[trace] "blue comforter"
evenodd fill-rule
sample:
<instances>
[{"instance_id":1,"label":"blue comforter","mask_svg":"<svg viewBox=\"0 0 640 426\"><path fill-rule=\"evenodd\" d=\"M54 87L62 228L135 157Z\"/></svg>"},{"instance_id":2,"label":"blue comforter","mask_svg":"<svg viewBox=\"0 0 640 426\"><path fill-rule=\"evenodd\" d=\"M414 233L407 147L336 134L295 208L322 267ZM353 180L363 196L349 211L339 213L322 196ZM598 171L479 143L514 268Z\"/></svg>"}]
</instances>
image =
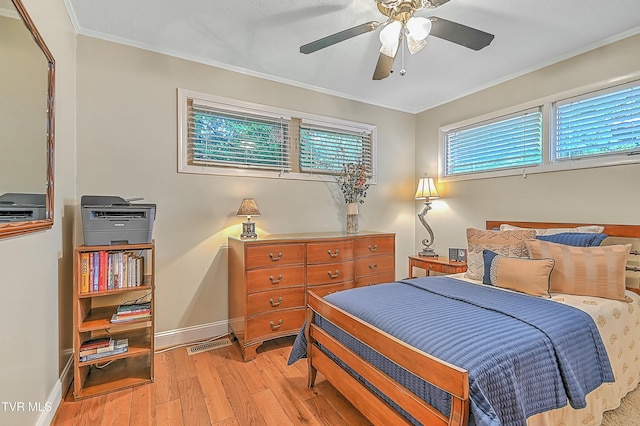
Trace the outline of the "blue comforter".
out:
<instances>
[{"instance_id":1,"label":"blue comforter","mask_svg":"<svg viewBox=\"0 0 640 426\"><path fill-rule=\"evenodd\" d=\"M546 299L508 292L447 277L427 277L355 289L328 295L326 300L413 346L468 371L470 388L470 424L487 425L526 425L526 419L537 413L565 406L569 402L573 408L584 408L586 395L603 383L615 381L609 361L598 331L591 317L578 309ZM450 397L391 362L316 315L316 322L348 346L444 413L448 414ZM291 349L290 363L306 355L306 343L302 331Z\"/></svg>"}]
</instances>

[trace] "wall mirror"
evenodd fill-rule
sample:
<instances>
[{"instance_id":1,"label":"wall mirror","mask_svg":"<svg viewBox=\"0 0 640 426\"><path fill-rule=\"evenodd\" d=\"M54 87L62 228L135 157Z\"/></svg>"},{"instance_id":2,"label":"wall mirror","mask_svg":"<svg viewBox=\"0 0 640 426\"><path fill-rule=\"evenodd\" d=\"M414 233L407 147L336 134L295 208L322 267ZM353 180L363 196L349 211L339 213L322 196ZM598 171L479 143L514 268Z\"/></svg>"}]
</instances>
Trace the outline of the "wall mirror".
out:
<instances>
[{"instance_id":1,"label":"wall mirror","mask_svg":"<svg viewBox=\"0 0 640 426\"><path fill-rule=\"evenodd\" d=\"M0 0L0 111L0 239L48 229L53 226L54 129L54 59L20 0Z\"/></svg>"}]
</instances>

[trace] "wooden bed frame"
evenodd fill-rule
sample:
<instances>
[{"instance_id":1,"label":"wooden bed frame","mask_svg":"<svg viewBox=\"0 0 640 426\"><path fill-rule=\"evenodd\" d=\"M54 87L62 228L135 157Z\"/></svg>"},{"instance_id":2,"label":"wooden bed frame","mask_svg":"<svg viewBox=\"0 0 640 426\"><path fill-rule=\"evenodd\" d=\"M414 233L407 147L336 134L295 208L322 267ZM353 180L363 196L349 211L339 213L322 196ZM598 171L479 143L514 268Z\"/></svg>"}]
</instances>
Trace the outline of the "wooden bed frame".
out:
<instances>
[{"instance_id":1,"label":"wooden bed frame","mask_svg":"<svg viewBox=\"0 0 640 426\"><path fill-rule=\"evenodd\" d=\"M306 323L308 378L308 387L313 387L318 371L366 417L375 424L408 424L408 420L395 409L320 350L319 345L324 346L346 364L419 422L426 425L467 425L469 418L469 392L468 371L434 357L407 344L318 297L309 291ZM319 315L417 376L450 394L452 398L450 415L447 417L361 357L314 324L315 314ZM531 228L554 228L583 226L587 224L534 222L486 221L486 229L498 228L502 224ZM640 225L600 225L605 227L603 232L611 236L640 238Z\"/></svg>"}]
</instances>

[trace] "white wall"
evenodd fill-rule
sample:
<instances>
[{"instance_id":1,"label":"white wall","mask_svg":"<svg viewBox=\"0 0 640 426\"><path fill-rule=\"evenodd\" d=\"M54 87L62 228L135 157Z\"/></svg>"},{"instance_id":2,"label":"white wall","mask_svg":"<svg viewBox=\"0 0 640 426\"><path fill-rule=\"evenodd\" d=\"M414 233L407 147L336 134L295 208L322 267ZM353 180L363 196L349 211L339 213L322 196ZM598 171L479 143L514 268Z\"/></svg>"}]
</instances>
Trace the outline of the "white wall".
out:
<instances>
[{"instance_id":1,"label":"white wall","mask_svg":"<svg viewBox=\"0 0 640 426\"><path fill-rule=\"evenodd\" d=\"M77 200L84 194L106 194L127 197L143 196L146 202L157 203L157 215L153 235L156 242L157 277L156 332L162 332L227 320L227 262L226 247L228 235L239 235L242 219L234 216L243 197L255 197L262 214L256 220L259 234L275 234L314 231L340 231L345 229L345 207L336 183L177 174L177 88L181 88L294 110L378 125L378 184L371 187L360 211L360 229L397 232L397 272L399 277L406 276L406 256L414 250L413 194L415 173L413 168L415 116L368 105L113 43L82 36L78 40L77 64L78 84L78 157Z\"/></svg>"},{"instance_id":2,"label":"white wall","mask_svg":"<svg viewBox=\"0 0 640 426\"><path fill-rule=\"evenodd\" d=\"M640 164L601 168L566 171L530 175L444 183L437 185L443 198L434 201L427 219L434 230L436 251L447 256L449 247L466 247L465 228L470 227L484 228L486 220L550 221L587 223L640 224L640 197L636 196L640 173ZM636 35L533 72L419 114L416 123L416 171L418 175L426 172L432 175L437 175L438 153L438 132L440 127L551 95L597 83L611 81L634 73L640 79L640 35ZM420 239L427 235L417 221L416 247L420 247ZM423 207L416 202L416 213Z\"/></svg>"},{"instance_id":3,"label":"white wall","mask_svg":"<svg viewBox=\"0 0 640 426\"><path fill-rule=\"evenodd\" d=\"M24 0L25 5L56 61L56 132L54 225L51 230L14 238L0 240L0 297L3 302L0 317L2 332L3 349L0 353L0 402L24 403L24 410L12 411L7 403L0 406L0 425L32 425L38 421L45 423L55 413L46 411L45 402L59 401L62 395L61 385L58 380L71 354L71 285L73 210L66 207L75 201L75 35L62 0ZM34 409L39 404L43 411L29 411L29 402Z\"/></svg>"}]
</instances>

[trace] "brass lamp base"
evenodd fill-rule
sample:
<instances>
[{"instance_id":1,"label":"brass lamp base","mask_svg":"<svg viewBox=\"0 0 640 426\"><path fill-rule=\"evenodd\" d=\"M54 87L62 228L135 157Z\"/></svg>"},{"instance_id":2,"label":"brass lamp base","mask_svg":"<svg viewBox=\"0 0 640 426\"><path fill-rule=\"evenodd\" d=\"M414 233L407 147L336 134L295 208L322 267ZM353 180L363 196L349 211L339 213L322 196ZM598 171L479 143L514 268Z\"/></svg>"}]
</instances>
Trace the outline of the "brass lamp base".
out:
<instances>
[{"instance_id":1,"label":"brass lamp base","mask_svg":"<svg viewBox=\"0 0 640 426\"><path fill-rule=\"evenodd\" d=\"M242 223L243 229L243 231L240 236L241 239L256 239L258 236L256 232L255 231L255 223L250 221L247 221Z\"/></svg>"}]
</instances>

